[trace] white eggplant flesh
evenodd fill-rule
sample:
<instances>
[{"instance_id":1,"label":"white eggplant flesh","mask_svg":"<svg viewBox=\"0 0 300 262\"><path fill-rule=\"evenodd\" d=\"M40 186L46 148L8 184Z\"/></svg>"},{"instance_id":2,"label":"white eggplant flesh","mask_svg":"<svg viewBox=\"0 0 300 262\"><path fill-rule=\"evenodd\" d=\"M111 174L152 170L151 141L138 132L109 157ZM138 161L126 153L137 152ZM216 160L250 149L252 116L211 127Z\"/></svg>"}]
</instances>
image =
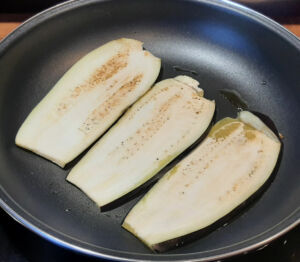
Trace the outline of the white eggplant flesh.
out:
<instances>
[{"instance_id":1,"label":"white eggplant flesh","mask_svg":"<svg viewBox=\"0 0 300 262\"><path fill-rule=\"evenodd\" d=\"M68 181L76 185L101 207L121 197L139 186L148 180L198 139L208 127L214 114L215 102L203 98L203 90L197 87L199 83L195 80L186 76L179 76L175 78L164 80L158 83L128 110L125 114L104 137L99 140L75 167L71 171L67 178Z\"/></svg>"},{"instance_id":2,"label":"white eggplant flesh","mask_svg":"<svg viewBox=\"0 0 300 262\"><path fill-rule=\"evenodd\" d=\"M133 208L124 220L123 227L140 239L153 250L160 251L162 247L166 248L166 241L177 239L181 237L205 228L231 212L259 189L267 180L275 167L281 147L281 143L272 131L257 117L248 111L240 112L238 119L226 118L216 123L205 140L199 146L167 173L163 177ZM168 248L174 248L176 242L169 241L173 245Z\"/></svg>"},{"instance_id":3,"label":"white eggplant flesh","mask_svg":"<svg viewBox=\"0 0 300 262\"><path fill-rule=\"evenodd\" d=\"M161 64L160 59L143 50L142 42L131 39L122 38L108 43L90 52L71 67L33 110L26 119L19 130L15 140L16 144L48 159L62 167L81 153L110 127L126 109L147 91L154 83L159 73Z\"/></svg>"}]
</instances>

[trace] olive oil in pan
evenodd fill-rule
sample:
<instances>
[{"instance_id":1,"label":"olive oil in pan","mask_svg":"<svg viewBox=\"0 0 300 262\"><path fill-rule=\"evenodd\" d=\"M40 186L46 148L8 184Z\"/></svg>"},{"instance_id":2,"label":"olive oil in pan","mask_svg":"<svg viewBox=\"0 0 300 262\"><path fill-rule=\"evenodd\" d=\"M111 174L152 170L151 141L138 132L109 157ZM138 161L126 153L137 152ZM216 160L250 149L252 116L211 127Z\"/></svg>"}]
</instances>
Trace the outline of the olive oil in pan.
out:
<instances>
[{"instance_id":1,"label":"olive oil in pan","mask_svg":"<svg viewBox=\"0 0 300 262\"><path fill-rule=\"evenodd\" d=\"M240 111L247 110L249 111L261 119L274 133L281 141L284 135L280 134L279 133L277 127L274 122L269 116L257 111L253 110L251 110L249 105L245 100L236 90L224 89L220 89L219 91L220 95L228 101L236 110ZM266 84L265 80L262 83Z\"/></svg>"},{"instance_id":2,"label":"olive oil in pan","mask_svg":"<svg viewBox=\"0 0 300 262\"><path fill-rule=\"evenodd\" d=\"M241 96L237 91L228 89L220 89L219 92L221 95L223 97L230 102L230 104L234 107L239 111L244 110L248 110L249 108L248 104L247 103Z\"/></svg>"},{"instance_id":3,"label":"olive oil in pan","mask_svg":"<svg viewBox=\"0 0 300 262\"><path fill-rule=\"evenodd\" d=\"M179 66L173 66L173 69L178 72L189 73L191 73L193 75L198 76L198 73L196 71L185 68L183 68Z\"/></svg>"}]
</instances>

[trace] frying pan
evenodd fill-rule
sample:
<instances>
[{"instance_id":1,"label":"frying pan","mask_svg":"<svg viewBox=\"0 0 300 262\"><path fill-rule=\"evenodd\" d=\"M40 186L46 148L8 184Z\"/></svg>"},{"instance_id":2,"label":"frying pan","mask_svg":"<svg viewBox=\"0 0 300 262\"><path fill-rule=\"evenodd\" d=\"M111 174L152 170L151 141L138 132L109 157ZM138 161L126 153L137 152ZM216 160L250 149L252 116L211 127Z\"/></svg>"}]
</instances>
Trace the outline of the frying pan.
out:
<instances>
[{"instance_id":1,"label":"frying pan","mask_svg":"<svg viewBox=\"0 0 300 262\"><path fill-rule=\"evenodd\" d=\"M66 2L39 14L27 21L0 43L0 206L16 220L39 235L63 247L98 257L122 260L151 260L155 261L186 260L202 261L219 259L251 250L267 243L298 224L300 220L300 134L300 42L296 37L271 20L249 9L226 1L186 0L122 0L106 1L88 0ZM126 214L142 195L141 193L132 196L122 203L103 212L78 189L64 180L74 162L63 169L36 155L15 146L14 139L17 131L26 116L71 65L86 53L110 40L128 36L143 41L146 49L162 59L161 79L184 73L199 80L207 98L216 100L217 108L216 119L236 115L236 108L220 95L220 90L227 89L237 91L251 110L264 113L272 119L284 137L282 157L273 180L267 188L248 208L244 209L225 227L221 227L191 243L164 254L153 254L139 241L120 226Z\"/></svg>"}]
</instances>

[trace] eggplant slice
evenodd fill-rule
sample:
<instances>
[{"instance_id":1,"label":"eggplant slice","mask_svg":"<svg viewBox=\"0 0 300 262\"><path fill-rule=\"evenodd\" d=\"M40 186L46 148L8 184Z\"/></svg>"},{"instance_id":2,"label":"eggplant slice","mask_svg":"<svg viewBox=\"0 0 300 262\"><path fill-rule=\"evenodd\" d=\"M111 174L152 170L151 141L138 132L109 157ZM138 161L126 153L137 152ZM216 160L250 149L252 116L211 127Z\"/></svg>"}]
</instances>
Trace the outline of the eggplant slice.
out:
<instances>
[{"instance_id":1,"label":"eggplant slice","mask_svg":"<svg viewBox=\"0 0 300 262\"><path fill-rule=\"evenodd\" d=\"M163 242L177 238L205 228L212 224L229 213L246 200L264 184L271 174L276 164L282 144L275 135L258 117L247 111L239 112L238 119L225 118L214 125L206 139L193 151L166 174L133 208L127 216L122 226L141 240L151 249L157 251L161 251ZM175 241L170 241L174 246L168 248L175 248Z\"/></svg>"},{"instance_id":2,"label":"eggplant slice","mask_svg":"<svg viewBox=\"0 0 300 262\"><path fill-rule=\"evenodd\" d=\"M67 178L68 181L76 185L101 207L119 198L138 187L152 177L199 138L206 130L214 114L215 102L203 98L203 90L199 88L196 80L186 76L179 76L172 79L168 79L158 83L145 95L130 108L126 113L104 137L100 139L75 167L71 171Z\"/></svg>"},{"instance_id":3,"label":"eggplant slice","mask_svg":"<svg viewBox=\"0 0 300 262\"><path fill-rule=\"evenodd\" d=\"M19 130L15 141L17 145L32 151L63 167L81 153L109 128L125 110L147 91L152 85L158 76L161 64L160 59L143 50L141 41L124 38L112 41L90 52L71 67L37 106L33 109Z\"/></svg>"}]
</instances>

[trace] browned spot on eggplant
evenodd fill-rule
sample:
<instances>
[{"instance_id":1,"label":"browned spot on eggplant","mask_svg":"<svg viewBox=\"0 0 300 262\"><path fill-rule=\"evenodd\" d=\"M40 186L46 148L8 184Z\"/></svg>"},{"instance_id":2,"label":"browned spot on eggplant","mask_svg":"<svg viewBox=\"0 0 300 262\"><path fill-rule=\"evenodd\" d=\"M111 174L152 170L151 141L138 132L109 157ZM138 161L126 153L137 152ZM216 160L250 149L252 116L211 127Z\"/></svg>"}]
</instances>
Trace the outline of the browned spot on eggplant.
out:
<instances>
[{"instance_id":1,"label":"browned spot on eggplant","mask_svg":"<svg viewBox=\"0 0 300 262\"><path fill-rule=\"evenodd\" d=\"M98 69L95 72L92 76L88 79L86 87L87 89L92 88L96 85L103 81L105 81L112 77L114 75L118 73L121 69L125 68L128 64L128 58L129 54L130 53L127 52L123 53L119 53L115 56L112 58Z\"/></svg>"},{"instance_id":2,"label":"browned spot on eggplant","mask_svg":"<svg viewBox=\"0 0 300 262\"><path fill-rule=\"evenodd\" d=\"M109 60L92 74L92 76L84 83L76 87L72 92L71 97L76 97L80 95L80 93L91 90L96 87L99 83L103 82L111 78L112 77L128 65L128 58L129 54L130 53L127 52L123 53L119 53L115 56Z\"/></svg>"},{"instance_id":3,"label":"browned spot on eggplant","mask_svg":"<svg viewBox=\"0 0 300 262\"><path fill-rule=\"evenodd\" d=\"M237 191L238 187L238 184L234 184L233 189L232 187L232 191L235 191L233 192Z\"/></svg>"},{"instance_id":4,"label":"browned spot on eggplant","mask_svg":"<svg viewBox=\"0 0 300 262\"><path fill-rule=\"evenodd\" d=\"M161 88L161 89L154 93L150 96L149 97L147 100L143 101L143 104L141 101L140 104L139 108L137 108L136 112L134 112L133 111L131 115L130 115L129 119L133 119L133 117L134 117L136 113L137 112L141 110L141 108L142 108L146 105L152 101L155 101L160 94L164 92L167 92L168 91L168 87L164 87L166 88Z\"/></svg>"},{"instance_id":5,"label":"browned spot on eggplant","mask_svg":"<svg viewBox=\"0 0 300 262\"><path fill-rule=\"evenodd\" d=\"M63 102L59 103L57 110L61 113L65 111L66 111L67 107L68 109L68 104Z\"/></svg>"},{"instance_id":6,"label":"browned spot on eggplant","mask_svg":"<svg viewBox=\"0 0 300 262\"><path fill-rule=\"evenodd\" d=\"M245 133L245 137L249 140L252 140L256 138L255 133L250 131L246 131Z\"/></svg>"},{"instance_id":7,"label":"browned spot on eggplant","mask_svg":"<svg viewBox=\"0 0 300 262\"><path fill-rule=\"evenodd\" d=\"M144 75L140 74L136 76L133 79L128 82L124 84L97 108L92 111L92 112L87 118L80 129L81 130L85 132L85 133L89 131L94 127L100 124L102 119L106 118L110 113L111 109L120 104L122 99L124 99L127 95L129 93L133 91L137 88L143 77L143 76Z\"/></svg>"},{"instance_id":8,"label":"browned spot on eggplant","mask_svg":"<svg viewBox=\"0 0 300 262\"><path fill-rule=\"evenodd\" d=\"M129 55L128 51L123 53L119 53L110 59L103 65L98 69L83 83L77 86L72 90L69 96L62 99L63 102L59 103L57 110L60 114L67 110L74 102L73 101L77 98L83 93L93 90L96 86L105 81L111 78L128 65L128 59Z\"/></svg>"},{"instance_id":9,"label":"browned spot on eggplant","mask_svg":"<svg viewBox=\"0 0 300 262\"><path fill-rule=\"evenodd\" d=\"M140 128L135 132L134 141L130 141L130 138L125 141L127 148L127 156L132 156L142 148L142 146L158 132L161 128L168 120L169 119L168 115L168 111L171 107L180 97L179 95L175 94L175 95L168 99L164 104L160 106L157 113Z\"/></svg>"}]
</instances>

